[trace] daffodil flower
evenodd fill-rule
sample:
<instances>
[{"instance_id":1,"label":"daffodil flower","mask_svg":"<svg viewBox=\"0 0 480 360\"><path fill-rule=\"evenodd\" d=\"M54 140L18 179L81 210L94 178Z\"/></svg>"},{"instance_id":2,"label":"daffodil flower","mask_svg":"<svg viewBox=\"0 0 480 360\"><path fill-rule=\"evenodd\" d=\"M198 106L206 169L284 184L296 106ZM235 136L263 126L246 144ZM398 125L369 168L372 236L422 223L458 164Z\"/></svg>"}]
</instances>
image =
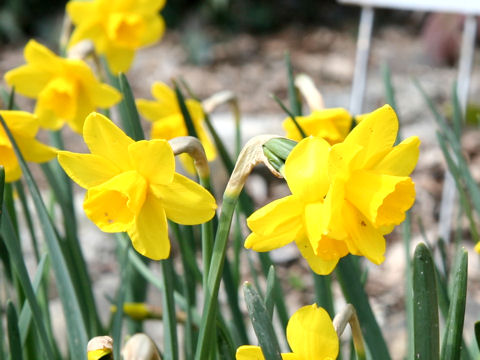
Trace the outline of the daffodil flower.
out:
<instances>
[{"instance_id":1,"label":"daffodil flower","mask_svg":"<svg viewBox=\"0 0 480 360\"><path fill-rule=\"evenodd\" d=\"M416 137L410 137L397 146L393 147L398 132L398 120L392 108L387 105L369 114L341 143L330 146L324 139L311 137L304 139L292 150L285 163L285 177L292 194L269 204L248 217L247 222L252 232L246 240L245 247L258 251L268 251L295 241L302 254L316 273L327 274L331 272L340 258L349 253L365 256L377 265L384 261L385 243L384 236L404 220L406 211L412 206L415 198L414 184L408 175L412 172L418 159L420 140Z\"/></svg>"},{"instance_id":2,"label":"daffodil flower","mask_svg":"<svg viewBox=\"0 0 480 360\"><path fill-rule=\"evenodd\" d=\"M344 140L351 128L352 124L352 117L348 111L342 108L329 108L331 109L314 110L309 116L302 116L294 117L304 132L308 135L325 138L332 145ZM283 121L282 126L286 132L286 137L287 137L293 140L299 141L303 138L298 129L291 118L287 118Z\"/></svg>"},{"instance_id":3,"label":"daffodil flower","mask_svg":"<svg viewBox=\"0 0 480 360\"><path fill-rule=\"evenodd\" d=\"M141 254L155 260L168 258L170 251L167 224L167 218L180 224L191 225L203 223L213 218L216 207L215 200L209 192L193 181L175 172L174 153L166 140L134 141L102 114L92 113L85 120L83 136L91 154L81 154L65 151L59 152L58 159L65 171L77 184L87 189L83 207L87 217L105 232L127 232L135 249Z\"/></svg>"},{"instance_id":4,"label":"daffodil flower","mask_svg":"<svg viewBox=\"0 0 480 360\"><path fill-rule=\"evenodd\" d=\"M25 96L37 99L35 111L41 127L53 130L59 129L66 122L76 133L81 133L85 117L98 107L107 108L120 101L121 95L117 90L108 85L98 81L86 63L78 59L67 59L59 57L44 46L31 39L24 48L24 54L27 64L9 71L5 75L6 82L11 86L15 87L15 91Z\"/></svg>"},{"instance_id":5,"label":"daffodil flower","mask_svg":"<svg viewBox=\"0 0 480 360\"><path fill-rule=\"evenodd\" d=\"M17 144L25 160L40 163L48 161L55 157L56 153L55 149L43 144L35 139L39 127L38 120L35 115L22 111L0 111L0 115L3 117ZM4 166L5 172L5 182L11 182L18 180L21 176L22 172L11 143L3 127L0 127L0 164Z\"/></svg>"},{"instance_id":6,"label":"daffodil flower","mask_svg":"<svg viewBox=\"0 0 480 360\"><path fill-rule=\"evenodd\" d=\"M138 99L136 103L140 114L153 123L151 133L151 137L157 139L171 139L176 137L187 136L189 134L174 91L165 84L160 82L156 82L152 85L151 92L155 99L154 101L142 99ZM191 117L199 139L204 147L207 158L210 161L215 159L216 155L216 151L214 146L203 126L204 114L201 104L197 101L193 99L187 99L185 103ZM193 163L187 154L180 157L185 168L191 172L193 171Z\"/></svg>"},{"instance_id":7,"label":"daffodil flower","mask_svg":"<svg viewBox=\"0 0 480 360\"><path fill-rule=\"evenodd\" d=\"M95 0L91 1L70 1L67 5L66 9L76 27L69 41L69 47L85 39L89 39L93 42L97 53L105 56L111 71L115 74L127 71L130 67L137 49L153 44L160 39L165 30L165 24L159 12L165 4L165 0L141 0L137 1L125 0Z\"/></svg>"},{"instance_id":8,"label":"daffodil flower","mask_svg":"<svg viewBox=\"0 0 480 360\"><path fill-rule=\"evenodd\" d=\"M282 353L282 360L333 360L337 358L339 350L339 341L331 320L328 314L324 309L313 304L301 308L294 313L287 324L286 334L288 343L292 351L291 353ZM263 354L259 346L245 345L238 348L236 354L236 360L264 360Z\"/></svg>"}]
</instances>

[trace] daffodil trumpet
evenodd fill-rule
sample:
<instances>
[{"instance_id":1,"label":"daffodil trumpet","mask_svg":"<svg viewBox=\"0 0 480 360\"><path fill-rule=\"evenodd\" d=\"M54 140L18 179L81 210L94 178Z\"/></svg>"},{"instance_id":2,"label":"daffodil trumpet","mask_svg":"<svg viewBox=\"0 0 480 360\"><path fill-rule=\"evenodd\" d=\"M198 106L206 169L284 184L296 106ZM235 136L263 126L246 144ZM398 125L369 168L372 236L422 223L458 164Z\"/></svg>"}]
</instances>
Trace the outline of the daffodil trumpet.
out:
<instances>
[{"instance_id":1,"label":"daffodil trumpet","mask_svg":"<svg viewBox=\"0 0 480 360\"><path fill-rule=\"evenodd\" d=\"M234 211L240 194L244 186L246 180L254 167L261 163L265 164L274 175L281 176L269 163L263 152L262 146L270 139L280 137L275 135L264 135L255 137L248 141L238 156L237 162L230 178L227 184L223 197L222 209L216 234L212 258L208 275L207 287L204 290L205 296L200 329L195 356L195 360L200 360L208 358L211 331L212 331L216 314L216 305L218 301L217 297L225 258L227 242Z\"/></svg>"}]
</instances>

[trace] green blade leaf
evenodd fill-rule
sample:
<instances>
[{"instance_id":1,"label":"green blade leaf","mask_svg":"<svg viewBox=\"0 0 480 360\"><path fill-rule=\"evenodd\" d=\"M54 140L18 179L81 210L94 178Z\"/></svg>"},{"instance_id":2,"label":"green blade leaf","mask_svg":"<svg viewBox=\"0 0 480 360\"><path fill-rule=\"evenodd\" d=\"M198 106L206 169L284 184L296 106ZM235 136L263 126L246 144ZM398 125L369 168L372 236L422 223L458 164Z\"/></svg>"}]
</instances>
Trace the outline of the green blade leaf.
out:
<instances>
[{"instance_id":1,"label":"green blade leaf","mask_svg":"<svg viewBox=\"0 0 480 360\"><path fill-rule=\"evenodd\" d=\"M459 359L462 351L462 339L465 311L467 288L468 256L466 249L462 249L459 253L460 261L457 261L458 265L454 271L454 283L451 301L446 324L446 330L443 337L441 358L445 360L452 360Z\"/></svg>"},{"instance_id":2,"label":"green blade leaf","mask_svg":"<svg viewBox=\"0 0 480 360\"><path fill-rule=\"evenodd\" d=\"M380 359L385 360L390 359L389 352L381 331L372 310L366 293L361 282L358 266L354 262L354 258L350 255L341 259L338 264L336 270L337 278L341 286L344 295L348 303L350 303L355 307L366 343L373 359Z\"/></svg>"},{"instance_id":3,"label":"green blade leaf","mask_svg":"<svg viewBox=\"0 0 480 360\"><path fill-rule=\"evenodd\" d=\"M122 124L125 130L126 134L136 141L139 141L145 139L138 112L133 94L130 85L126 76L121 72L117 80L119 86L117 86L122 93L123 99L119 105L119 108L121 116Z\"/></svg>"},{"instance_id":4,"label":"green blade leaf","mask_svg":"<svg viewBox=\"0 0 480 360\"><path fill-rule=\"evenodd\" d=\"M250 283L246 282L243 287L244 295L249 315L260 346L266 359L273 360L280 360L282 359L277 339L271 321L264 304L263 300Z\"/></svg>"},{"instance_id":5,"label":"green blade leaf","mask_svg":"<svg viewBox=\"0 0 480 360\"><path fill-rule=\"evenodd\" d=\"M294 81L293 68L290 55L287 51L285 54L285 60L287 71L288 94L290 105L293 115L298 116L302 116L302 104Z\"/></svg>"},{"instance_id":6,"label":"green blade leaf","mask_svg":"<svg viewBox=\"0 0 480 360\"><path fill-rule=\"evenodd\" d=\"M52 262L52 266L55 276L60 298L64 309L68 332L69 348L71 357L75 359L82 359L86 358L86 348L87 340L86 329L80 309L79 300L76 296L66 262L60 247L60 240L41 197L39 190L27 165L15 141L2 116L0 116L0 121L11 143L20 165L39 217L40 223ZM34 293L29 280L28 285L29 296L33 299L35 298ZM25 273L27 280L29 274ZM21 262L25 267L22 257Z\"/></svg>"},{"instance_id":7,"label":"green blade leaf","mask_svg":"<svg viewBox=\"0 0 480 360\"><path fill-rule=\"evenodd\" d=\"M13 304L10 300L7 303L7 328L9 344L11 357L12 360L23 360L22 348L20 339L20 335L18 325L18 320L17 313Z\"/></svg>"},{"instance_id":8,"label":"green blade leaf","mask_svg":"<svg viewBox=\"0 0 480 360\"><path fill-rule=\"evenodd\" d=\"M274 303L274 301L273 294L276 283L275 270L274 265L270 266L269 271L267 277L267 284L265 296L265 307L271 321L273 317Z\"/></svg>"},{"instance_id":9,"label":"green blade leaf","mask_svg":"<svg viewBox=\"0 0 480 360\"><path fill-rule=\"evenodd\" d=\"M432 256L429 250L425 244L421 243L415 249L413 264L413 274L414 322L415 359L426 360L434 360L439 359L439 339L438 306L435 273Z\"/></svg>"}]
</instances>

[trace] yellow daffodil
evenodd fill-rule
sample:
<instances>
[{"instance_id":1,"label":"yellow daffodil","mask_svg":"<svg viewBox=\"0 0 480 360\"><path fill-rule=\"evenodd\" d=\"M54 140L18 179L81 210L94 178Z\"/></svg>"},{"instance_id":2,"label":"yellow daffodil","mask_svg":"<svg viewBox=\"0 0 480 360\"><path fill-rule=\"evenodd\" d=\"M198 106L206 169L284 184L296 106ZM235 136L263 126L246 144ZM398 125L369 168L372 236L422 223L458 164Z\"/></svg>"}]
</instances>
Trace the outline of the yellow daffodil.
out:
<instances>
[{"instance_id":1,"label":"yellow daffodil","mask_svg":"<svg viewBox=\"0 0 480 360\"><path fill-rule=\"evenodd\" d=\"M151 133L151 137L157 139L171 139L176 137L187 136L189 134L174 91L165 84L160 82L156 82L152 85L151 92L155 100L153 101L142 99L137 100L137 106L140 114L153 123ZM199 139L204 147L208 161L212 161L216 156L216 150L203 126L204 115L202 107L200 103L193 99L187 99L185 103L191 117ZM193 163L187 154L181 157L184 167L191 172L193 171Z\"/></svg>"},{"instance_id":2,"label":"yellow daffodil","mask_svg":"<svg viewBox=\"0 0 480 360\"><path fill-rule=\"evenodd\" d=\"M52 148L41 143L35 139L39 127L38 120L35 115L22 111L0 111L0 114L5 121L26 161L30 161L40 163L48 161L55 157L56 153L56 149ZM22 172L11 143L4 129L0 125L0 164L4 166L6 182L12 182L18 180L21 176Z\"/></svg>"},{"instance_id":3,"label":"yellow daffodil","mask_svg":"<svg viewBox=\"0 0 480 360\"><path fill-rule=\"evenodd\" d=\"M209 192L193 181L175 172L174 153L166 140L134 141L102 114L92 113L85 120L83 137L92 154L81 154L64 151L59 153L58 160L68 175L78 184L87 189L83 207L87 217L105 232L127 232L131 238L134 248L141 254L155 260L168 258L170 250L167 225L167 218L180 224L191 225L203 223L213 218L216 207L215 200Z\"/></svg>"},{"instance_id":4,"label":"yellow daffodil","mask_svg":"<svg viewBox=\"0 0 480 360\"><path fill-rule=\"evenodd\" d=\"M309 116L299 116L295 118L298 123L307 136L310 135L325 138L331 145L343 141L351 129L352 123L352 117L348 111L342 108L332 108L330 109L314 110ZM287 137L293 140L299 141L303 138L298 129L290 117L283 121L282 126L286 132L286 137Z\"/></svg>"},{"instance_id":5,"label":"yellow daffodil","mask_svg":"<svg viewBox=\"0 0 480 360\"><path fill-rule=\"evenodd\" d=\"M111 71L115 74L127 71L130 67L137 49L153 44L160 39L165 30L165 24L159 12L165 4L165 0L95 0L91 1L70 1L67 5L66 9L76 27L69 41L69 47L87 38L93 42L97 53L105 56Z\"/></svg>"},{"instance_id":6,"label":"yellow daffodil","mask_svg":"<svg viewBox=\"0 0 480 360\"><path fill-rule=\"evenodd\" d=\"M98 107L107 108L121 100L121 94L111 86L99 82L95 77L91 69L82 60L61 58L42 45L31 39L24 48L24 54L27 64L5 73L5 79L8 84L15 87L15 91L25 96L37 99L35 113L38 117L41 127L57 131L66 121L76 133L81 133L85 117Z\"/></svg>"},{"instance_id":7,"label":"yellow daffodil","mask_svg":"<svg viewBox=\"0 0 480 360\"><path fill-rule=\"evenodd\" d=\"M315 272L322 274L330 273L340 258L348 253L365 256L377 265L384 260L385 244L384 235L392 231L394 226L404 221L406 211L412 206L415 198L414 184L408 175L412 172L418 159L420 140L416 137L410 137L397 146L393 147L398 132L398 120L392 108L387 105L367 115L346 138L344 142L331 146L324 139L311 137L304 139L292 151L285 162L285 177L292 194L269 204L251 215L246 221L253 233L246 239L245 246L257 251L268 251L295 241L301 252Z\"/></svg>"},{"instance_id":8,"label":"yellow daffodil","mask_svg":"<svg viewBox=\"0 0 480 360\"><path fill-rule=\"evenodd\" d=\"M292 351L291 353L282 353L282 359L287 360L333 360L337 358L339 350L339 341L331 320L328 314L324 309L313 304L301 308L295 312L288 322L286 332L288 343ZM236 360L264 360L263 354L259 346L245 345L238 348L236 354Z\"/></svg>"},{"instance_id":9,"label":"yellow daffodil","mask_svg":"<svg viewBox=\"0 0 480 360\"><path fill-rule=\"evenodd\" d=\"M478 253L480 253L480 242L478 242L475 246L474 250Z\"/></svg>"}]
</instances>

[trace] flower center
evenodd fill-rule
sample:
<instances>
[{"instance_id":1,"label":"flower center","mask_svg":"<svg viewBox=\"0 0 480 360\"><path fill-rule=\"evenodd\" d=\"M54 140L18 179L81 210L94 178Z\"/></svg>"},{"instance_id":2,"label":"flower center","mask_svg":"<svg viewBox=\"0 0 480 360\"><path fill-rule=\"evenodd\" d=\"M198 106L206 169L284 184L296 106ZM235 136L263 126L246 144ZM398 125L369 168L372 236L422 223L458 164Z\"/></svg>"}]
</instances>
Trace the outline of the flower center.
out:
<instances>
[{"instance_id":1,"label":"flower center","mask_svg":"<svg viewBox=\"0 0 480 360\"><path fill-rule=\"evenodd\" d=\"M39 94L38 105L42 108L51 110L57 117L64 119L71 119L75 116L77 108L77 103L78 85L76 81L69 80L63 77L57 77L48 83L44 90Z\"/></svg>"},{"instance_id":2,"label":"flower center","mask_svg":"<svg viewBox=\"0 0 480 360\"><path fill-rule=\"evenodd\" d=\"M142 34L144 33L145 25L141 16L137 14L114 13L108 18L107 31L108 38L120 46L131 49L135 49L141 46Z\"/></svg>"}]
</instances>

